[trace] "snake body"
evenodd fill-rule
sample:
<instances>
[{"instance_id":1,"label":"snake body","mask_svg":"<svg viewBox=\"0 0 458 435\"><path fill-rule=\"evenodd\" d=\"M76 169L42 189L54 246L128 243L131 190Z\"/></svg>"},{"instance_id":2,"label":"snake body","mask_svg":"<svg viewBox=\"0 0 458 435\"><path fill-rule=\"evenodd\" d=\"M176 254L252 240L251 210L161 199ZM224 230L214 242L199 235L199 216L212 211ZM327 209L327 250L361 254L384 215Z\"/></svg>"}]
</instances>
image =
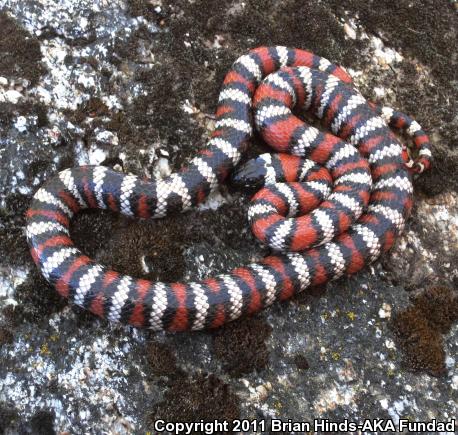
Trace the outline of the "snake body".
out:
<instances>
[{"instance_id":1,"label":"snake body","mask_svg":"<svg viewBox=\"0 0 458 435\"><path fill-rule=\"evenodd\" d=\"M136 176L123 174L102 166L84 166L64 170L46 182L36 193L27 214L26 234L33 258L44 276L63 297L101 317L155 330L183 331L217 327L240 316L254 313L278 300L284 300L312 285L317 285L360 270L390 248L403 228L412 206L411 172L420 172L429 167L431 156L428 137L417 123L401 113L379 108L369 103L350 85L351 79L343 69L307 51L282 47L260 47L239 58L226 76L219 97L215 128L207 146L181 170L163 179L146 181ZM84 255L72 242L69 232L69 223L74 214L85 208L109 209L131 217L158 218L196 206L223 182L239 162L252 134L253 104L256 111L254 119L263 137L280 152L294 155L262 156L241 168L235 177L243 181L257 172L266 174L264 188L255 196L249 211L249 219L257 236L277 251L260 261L199 282L165 283L139 279L110 270ZM406 166L406 152L389 127L400 128L409 134L419 151L419 157ZM297 119L290 110L306 110L321 119L322 124L334 134L324 133ZM308 215L311 203L319 207Z\"/></svg>"}]
</instances>

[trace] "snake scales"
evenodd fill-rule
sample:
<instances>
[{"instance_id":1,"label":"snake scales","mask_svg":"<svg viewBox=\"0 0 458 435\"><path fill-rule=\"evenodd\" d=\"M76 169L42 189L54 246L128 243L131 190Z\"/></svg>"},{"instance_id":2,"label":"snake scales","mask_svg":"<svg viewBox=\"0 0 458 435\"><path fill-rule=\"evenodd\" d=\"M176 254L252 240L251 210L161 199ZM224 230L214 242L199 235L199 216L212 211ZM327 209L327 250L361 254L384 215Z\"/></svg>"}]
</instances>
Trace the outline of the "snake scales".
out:
<instances>
[{"instance_id":1,"label":"snake scales","mask_svg":"<svg viewBox=\"0 0 458 435\"><path fill-rule=\"evenodd\" d=\"M244 315L256 312L278 300L284 300L312 285L317 285L344 275L355 273L391 247L404 226L412 205L411 172L421 172L429 167L431 155L428 137L417 123L403 114L368 103L351 85L351 79L343 69L307 51L282 47L260 47L239 58L225 77L217 107L215 129L207 146L181 170L163 179L146 181L135 176L123 174L102 166L84 166L64 170L46 182L36 193L27 214L26 234L33 258L42 273L62 296L102 317L156 330L193 330L216 327ZM202 281L170 284L139 279L110 270L90 259L76 248L69 235L69 223L74 214L85 208L108 209L138 218L157 218L188 209L200 203L225 180L238 163L252 134L253 118L260 133L270 145L283 154L262 156L237 169L233 180L241 184L252 182L266 184L254 197L249 210L249 219L256 236L275 251L263 260ZM407 152L389 128L399 128L410 136L418 154L416 160L409 159ZM303 122L290 110L305 110L319 118L323 126L333 133L325 133Z\"/></svg>"}]
</instances>

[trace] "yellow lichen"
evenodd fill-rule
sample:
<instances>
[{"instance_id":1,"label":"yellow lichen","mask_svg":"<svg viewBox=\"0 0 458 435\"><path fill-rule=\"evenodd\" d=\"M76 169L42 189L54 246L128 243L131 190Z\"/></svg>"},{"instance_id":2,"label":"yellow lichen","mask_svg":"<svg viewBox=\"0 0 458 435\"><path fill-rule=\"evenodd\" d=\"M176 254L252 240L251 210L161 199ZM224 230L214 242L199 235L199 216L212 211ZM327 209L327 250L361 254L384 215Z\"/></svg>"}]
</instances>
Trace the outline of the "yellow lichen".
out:
<instances>
[{"instance_id":1,"label":"yellow lichen","mask_svg":"<svg viewBox=\"0 0 458 435\"><path fill-rule=\"evenodd\" d=\"M48 347L47 343L45 343L41 345L40 350L41 355L50 355L51 353Z\"/></svg>"},{"instance_id":2,"label":"yellow lichen","mask_svg":"<svg viewBox=\"0 0 458 435\"><path fill-rule=\"evenodd\" d=\"M279 411L280 410L284 407L283 406L281 402L280 401L276 401L274 404L275 409Z\"/></svg>"},{"instance_id":3,"label":"yellow lichen","mask_svg":"<svg viewBox=\"0 0 458 435\"><path fill-rule=\"evenodd\" d=\"M338 361L341 357L340 353L336 351L335 351L331 353L331 356L333 360Z\"/></svg>"},{"instance_id":4,"label":"yellow lichen","mask_svg":"<svg viewBox=\"0 0 458 435\"><path fill-rule=\"evenodd\" d=\"M349 310L346 314L348 318L350 321L354 321L356 318L356 314L354 312L350 311Z\"/></svg>"}]
</instances>

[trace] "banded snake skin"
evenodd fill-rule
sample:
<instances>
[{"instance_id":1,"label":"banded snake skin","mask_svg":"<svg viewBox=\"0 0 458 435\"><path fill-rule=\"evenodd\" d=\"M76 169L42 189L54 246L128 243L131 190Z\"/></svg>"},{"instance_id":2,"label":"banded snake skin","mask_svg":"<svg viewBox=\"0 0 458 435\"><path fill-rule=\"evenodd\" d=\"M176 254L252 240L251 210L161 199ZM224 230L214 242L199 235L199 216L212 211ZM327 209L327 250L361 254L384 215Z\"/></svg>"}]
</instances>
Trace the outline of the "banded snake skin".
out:
<instances>
[{"instance_id":1,"label":"banded snake skin","mask_svg":"<svg viewBox=\"0 0 458 435\"><path fill-rule=\"evenodd\" d=\"M403 228L412 206L412 173L421 172L430 166L431 156L429 139L418 123L401 113L369 103L351 86L351 79L344 69L307 51L282 47L259 47L238 58L225 77L217 105L215 129L206 147L182 169L166 178L146 181L133 175L126 175L103 166L85 166L66 169L44 183L36 193L26 216L26 235L33 259L44 276L63 297L101 317L155 330L183 331L217 327L227 322L258 311L278 300L284 300L309 287L355 273L390 249ZM198 205L225 180L239 162L252 134L253 118L261 134L277 151L289 154L263 155L236 170L233 182L242 184L264 175L265 185L254 197L249 210L249 220L257 237L277 251L260 261L199 282L169 284L139 279L110 270L86 256L74 244L69 235L69 220L84 208L108 209L137 218L160 218ZM303 122L291 112L291 108L312 112L331 133L325 133ZM401 130L409 135L418 155L414 161L392 132L392 128Z\"/></svg>"}]
</instances>

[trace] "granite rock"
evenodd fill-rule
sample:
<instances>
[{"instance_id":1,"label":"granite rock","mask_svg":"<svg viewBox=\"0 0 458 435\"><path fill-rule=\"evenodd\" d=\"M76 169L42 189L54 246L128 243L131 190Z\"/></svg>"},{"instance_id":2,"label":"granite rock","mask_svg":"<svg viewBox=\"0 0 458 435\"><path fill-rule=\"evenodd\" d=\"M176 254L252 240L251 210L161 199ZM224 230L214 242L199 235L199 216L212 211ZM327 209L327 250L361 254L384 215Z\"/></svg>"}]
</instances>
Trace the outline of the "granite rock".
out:
<instances>
[{"instance_id":1,"label":"granite rock","mask_svg":"<svg viewBox=\"0 0 458 435\"><path fill-rule=\"evenodd\" d=\"M458 188L457 45L458 21L455 2L386 0L376 2L324 0L171 1L163 0L61 0L0 0L0 401L0 433L154 433L153 421L161 418L169 421L247 418L268 421L273 418L310 422L314 419L362 421L368 419L448 420L456 415L458 393L456 303L458 276ZM340 280L214 332L154 334L101 321L60 299L34 268L25 242L23 217L34 192L42 182L61 169L83 164L104 164L142 176L164 175L180 167L204 144L211 131L219 87L231 63L250 48L260 45L283 45L306 48L345 66L366 98L413 114L431 135L435 164L431 171L415 181L415 207L405 231L390 254L352 278ZM120 271L151 279L174 280L200 278L261 258L267 251L257 245L246 224L247 197L224 187L202 207L186 214L154 222L141 222L102 212L80 214L73 222L72 237L86 253ZM253 155L265 148L256 137L248 154ZM415 356L416 340L423 348L432 358Z\"/></svg>"}]
</instances>

